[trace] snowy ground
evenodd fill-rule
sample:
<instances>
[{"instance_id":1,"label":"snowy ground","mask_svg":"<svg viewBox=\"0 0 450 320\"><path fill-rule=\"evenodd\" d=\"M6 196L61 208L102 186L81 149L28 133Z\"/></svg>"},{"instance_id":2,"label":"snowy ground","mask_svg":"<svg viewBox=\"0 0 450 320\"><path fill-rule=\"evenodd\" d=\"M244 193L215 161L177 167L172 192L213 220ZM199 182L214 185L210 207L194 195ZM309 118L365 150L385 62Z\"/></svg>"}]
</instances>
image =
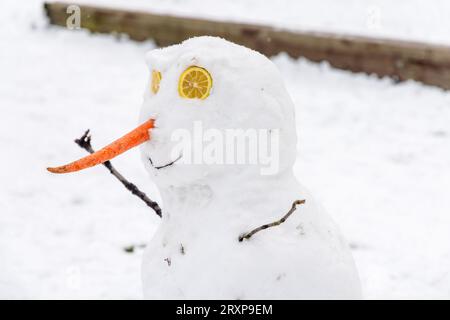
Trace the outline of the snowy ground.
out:
<instances>
[{"instance_id":1,"label":"snowy ground","mask_svg":"<svg viewBox=\"0 0 450 320\"><path fill-rule=\"evenodd\" d=\"M25 4L12 0L2 0L0 14L0 111L0 145L3 151L0 164L0 298L141 298L140 269L141 250L131 253L124 252L124 246L147 243L158 224L158 218L137 199L130 195L101 167L72 175L56 176L45 172L45 167L85 154L71 141L88 128L92 128L94 148L103 145L135 126L148 72L143 60L143 53L154 46L150 43L140 44L103 35L92 36L84 32L75 32L46 26L38 1ZM388 80L352 74L302 60L294 61L282 55L272 59L281 70L296 105L300 140L297 175L322 201L338 223L351 244L363 283L367 298L450 298L450 234L450 196L450 93L411 82L395 85ZM156 191L144 172L136 150L113 161L124 174L157 200Z\"/></svg>"}]
</instances>

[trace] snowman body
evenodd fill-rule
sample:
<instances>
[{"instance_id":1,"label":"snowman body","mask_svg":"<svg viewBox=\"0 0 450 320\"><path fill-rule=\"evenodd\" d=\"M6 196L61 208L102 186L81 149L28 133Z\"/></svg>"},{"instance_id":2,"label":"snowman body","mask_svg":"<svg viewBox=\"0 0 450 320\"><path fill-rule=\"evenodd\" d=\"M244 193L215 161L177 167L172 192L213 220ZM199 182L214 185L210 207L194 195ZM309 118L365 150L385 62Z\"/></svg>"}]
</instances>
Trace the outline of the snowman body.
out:
<instances>
[{"instance_id":1,"label":"snowman body","mask_svg":"<svg viewBox=\"0 0 450 320\"><path fill-rule=\"evenodd\" d=\"M351 254L337 227L306 189L298 183L292 171L296 156L297 144L294 107L276 67L265 57L251 50L217 38L203 37L188 40L179 45L150 52L147 59L150 69L161 73L158 93L146 91L141 119L155 118L156 128L151 131L151 140L141 147L143 161L160 191L163 202L163 218L161 224L145 250L142 268L144 296L149 299L353 299L361 297L360 283ZM183 132L198 140L194 131L200 126L203 131L201 141L207 145L215 139L223 142L229 129L239 130L250 135L254 131L259 138L272 141L270 152L275 153L269 170L267 161L236 162L221 161L216 147L213 157L205 158L187 155L186 148L179 152L174 133ZM177 92L180 74L192 65L207 69L212 78L211 92L206 99L184 99ZM259 226L278 220L288 211L295 200L306 200L284 223L254 234L250 239L239 241L239 236ZM200 155L208 153L204 147ZM227 153L225 146L220 155ZM247 144L249 152L255 151Z\"/></svg>"},{"instance_id":2,"label":"snowman body","mask_svg":"<svg viewBox=\"0 0 450 320\"><path fill-rule=\"evenodd\" d=\"M274 194L272 190L253 190L257 192L268 192L260 194L261 199L253 203L245 201L246 194L226 194L217 199L207 186L191 186L190 188L172 189L173 194L164 202L181 200L176 206L177 212L164 220L146 249L142 269L145 297L149 299L351 299L360 298L360 286L357 273L350 253L335 224L315 203L311 196L292 180L289 184L281 185L273 184L274 187L280 187L280 194ZM263 224L277 220L286 213L295 197L307 200L283 224L257 233L248 240L238 241L239 235Z\"/></svg>"}]
</instances>

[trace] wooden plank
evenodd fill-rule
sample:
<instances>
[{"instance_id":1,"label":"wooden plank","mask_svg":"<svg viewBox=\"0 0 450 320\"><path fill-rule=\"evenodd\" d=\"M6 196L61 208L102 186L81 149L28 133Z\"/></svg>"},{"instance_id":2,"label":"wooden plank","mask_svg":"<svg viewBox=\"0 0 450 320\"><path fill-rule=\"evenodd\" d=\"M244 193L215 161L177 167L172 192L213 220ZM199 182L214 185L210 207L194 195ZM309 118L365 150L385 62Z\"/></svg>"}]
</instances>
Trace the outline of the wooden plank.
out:
<instances>
[{"instance_id":1,"label":"wooden plank","mask_svg":"<svg viewBox=\"0 0 450 320\"><path fill-rule=\"evenodd\" d=\"M141 41L152 39L160 46L165 46L177 43L194 36L207 35L218 36L254 49L268 56L272 56L284 51L294 58L303 57L316 62L327 61L334 67L357 72L373 73L382 76L388 76L400 81L411 79L450 90L450 47L413 42L400 41L341 35L326 33L289 31L262 25L254 25L250 24L210 20L106 8L83 5L78 5L81 9L81 27L88 29L93 32L108 33L125 33L133 40ZM51 24L66 26L66 19L70 16L66 13L67 3L52 2L43 4Z\"/></svg>"}]
</instances>

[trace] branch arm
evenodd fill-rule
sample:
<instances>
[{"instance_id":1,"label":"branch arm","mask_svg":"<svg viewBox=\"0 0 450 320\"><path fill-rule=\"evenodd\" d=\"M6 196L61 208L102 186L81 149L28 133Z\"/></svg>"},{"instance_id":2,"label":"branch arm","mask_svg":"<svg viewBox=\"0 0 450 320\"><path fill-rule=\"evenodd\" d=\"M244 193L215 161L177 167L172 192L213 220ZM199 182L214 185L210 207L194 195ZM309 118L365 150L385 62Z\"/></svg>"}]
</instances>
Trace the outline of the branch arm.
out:
<instances>
[{"instance_id":1,"label":"branch arm","mask_svg":"<svg viewBox=\"0 0 450 320\"><path fill-rule=\"evenodd\" d=\"M118 179L125 187L128 190L142 200L148 206L155 211L156 214L160 217L162 217L162 211L157 202L153 201L143 192L137 188L137 186L130 182L119 172L115 169L110 161L103 162L103 164L109 171L112 175ZM92 148L91 141L91 137L88 129L80 138L75 140L75 143L80 147L90 153L94 153L96 151Z\"/></svg>"},{"instance_id":2,"label":"branch arm","mask_svg":"<svg viewBox=\"0 0 450 320\"><path fill-rule=\"evenodd\" d=\"M305 200L297 200L295 201L294 201L290 210L280 219L271 223L267 224L265 224L250 231L239 236L238 240L241 242L245 239L246 240L250 239L256 233L269 228L277 226L285 222L290 216L297 208L297 206L305 203Z\"/></svg>"}]
</instances>

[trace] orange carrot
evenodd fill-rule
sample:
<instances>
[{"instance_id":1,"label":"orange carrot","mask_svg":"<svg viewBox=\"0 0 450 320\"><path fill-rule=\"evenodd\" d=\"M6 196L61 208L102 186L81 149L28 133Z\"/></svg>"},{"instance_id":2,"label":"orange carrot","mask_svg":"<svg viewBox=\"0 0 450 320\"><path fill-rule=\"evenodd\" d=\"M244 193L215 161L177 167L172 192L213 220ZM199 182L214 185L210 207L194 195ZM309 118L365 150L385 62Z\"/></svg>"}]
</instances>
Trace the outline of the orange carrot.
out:
<instances>
[{"instance_id":1,"label":"orange carrot","mask_svg":"<svg viewBox=\"0 0 450 320\"><path fill-rule=\"evenodd\" d=\"M81 170L103 163L140 144L150 139L149 130L154 127L154 120L150 119L138 127L100 150L92 154L71 163L57 167L50 167L46 169L53 173L67 173Z\"/></svg>"}]
</instances>

